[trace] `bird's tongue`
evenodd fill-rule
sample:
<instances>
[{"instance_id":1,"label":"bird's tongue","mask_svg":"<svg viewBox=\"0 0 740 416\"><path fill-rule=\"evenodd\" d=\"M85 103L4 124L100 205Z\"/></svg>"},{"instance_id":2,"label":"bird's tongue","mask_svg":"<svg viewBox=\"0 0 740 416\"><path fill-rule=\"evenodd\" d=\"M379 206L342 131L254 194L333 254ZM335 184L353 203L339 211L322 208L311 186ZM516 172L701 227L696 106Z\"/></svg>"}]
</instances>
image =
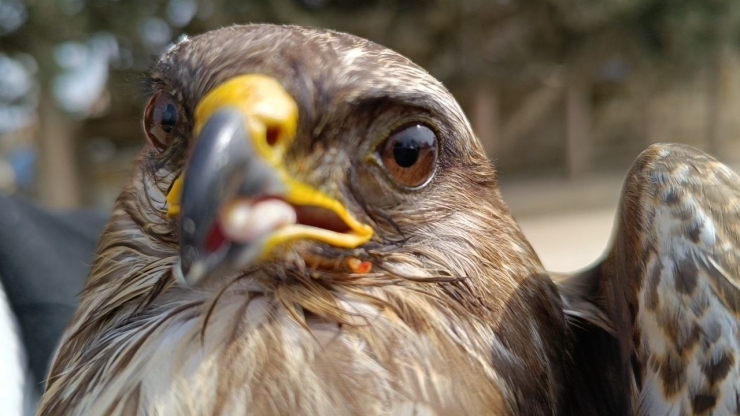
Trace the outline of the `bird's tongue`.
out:
<instances>
[{"instance_id":1,"label":"bird's tongue","mask_svg":"<svg viewBox=\"0 0 740 416\"><path fill-rule=\"evenodd\" d=\"M242 199L231 202L221 212L218 220L209 234L206 244L206 250L212 252L218 249L225 240L243 244L250 244L284 226L297 223L297 215L294 207L281 199L267 199L257 200Z\"/></svg>"}]
</instances>

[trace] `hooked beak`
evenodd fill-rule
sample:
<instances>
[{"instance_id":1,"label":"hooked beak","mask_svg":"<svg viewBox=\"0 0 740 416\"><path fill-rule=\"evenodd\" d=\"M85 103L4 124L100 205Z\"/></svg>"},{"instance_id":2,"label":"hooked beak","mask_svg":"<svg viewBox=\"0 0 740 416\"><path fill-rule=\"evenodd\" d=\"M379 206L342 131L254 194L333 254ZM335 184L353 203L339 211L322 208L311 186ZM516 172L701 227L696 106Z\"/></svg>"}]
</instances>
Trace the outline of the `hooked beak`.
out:
<instances>
[{"instance_id":1,"label":"hooked beak","mask_svg":"<svg viewBox=\"0 0 740 416\"><path fill-rule=\"evenodd\" d=\"M244 75L232 79L211 91L198 105L195 112L194 145L184 172L176 179L167 196L169 217L179 217L180 233L180 263L174 273L191 286L210 276L242 269L255 261L267 256L277 245L295 240L313 240L341 248L353 249L369 241L373 233L370 227L357 221L340 202L289 176L284 165L284 155L295 136L298 114L297 104L275 79L261 75Z\"/></svg>"}]
</instances>

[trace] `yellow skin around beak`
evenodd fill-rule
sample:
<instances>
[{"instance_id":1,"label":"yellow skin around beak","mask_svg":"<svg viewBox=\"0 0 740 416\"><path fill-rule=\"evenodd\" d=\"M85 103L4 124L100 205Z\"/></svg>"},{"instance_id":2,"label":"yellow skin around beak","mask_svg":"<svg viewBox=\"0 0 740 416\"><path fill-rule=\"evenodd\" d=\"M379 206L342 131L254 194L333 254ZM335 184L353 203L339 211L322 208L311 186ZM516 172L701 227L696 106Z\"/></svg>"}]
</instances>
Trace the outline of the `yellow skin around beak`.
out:
<instances>
[{"instance_id":1,"label":"yellow skin around beak","mask_svg":"<svg viewBox=\"0 0 740 416\"><path fill-rule=\"evenodd\" d=\"M311 206L325 209L337 215L349 228L351 232L343 233L300 224L291 224L279 228L267 236L262 251L263 256L270 252L276 245L293 240L308 239L323 242L339 248L353 249L369 241L373 234L372 228L356 220L340 202L327 196L316 189L289 176L284 166L284 155L295 137L298 118L298 107L294 100L276 80L267 76L256 74L234 77L207 94L196 107L195 116L194 137L198 136L205 123L218 111L225 108L237 109L244 117L246 127L258 156L272 166L287 190L286 195L275 195L295 206ZM185 172L174 181L167 196L168 208L167 216L173 218L180 214L180 204Z\"/></svg>"}]
</instances>

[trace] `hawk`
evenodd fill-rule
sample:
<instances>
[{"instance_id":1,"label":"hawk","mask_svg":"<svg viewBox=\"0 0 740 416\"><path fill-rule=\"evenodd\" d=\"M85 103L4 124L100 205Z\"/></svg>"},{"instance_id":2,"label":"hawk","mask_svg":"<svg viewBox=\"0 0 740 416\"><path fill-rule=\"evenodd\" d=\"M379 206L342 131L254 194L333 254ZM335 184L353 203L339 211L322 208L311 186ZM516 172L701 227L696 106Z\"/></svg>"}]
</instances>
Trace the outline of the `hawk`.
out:
<instances>
[{"instance_id":1,"label":"hawk","mask_svg":"<svg viewBox=\"0 0 740 416\"><path fill-rule=\"evenodd\" d=\"M148 141L102 235L78 311L64 335L50 372L38 414L303 414L422 415L497 414L697 414L738 410L737 286L737 176L711 158L684 146L653 146L639 157L628 179L614 245L602 264L576 276L551 276L544 269L501 198L495 172L458 104L441 83L403 56L364 39L332 31L291 26L249 25L224 28L179 42L158 61L151 73L151 96L142 120Z\"/></svg>"}]
</instances>

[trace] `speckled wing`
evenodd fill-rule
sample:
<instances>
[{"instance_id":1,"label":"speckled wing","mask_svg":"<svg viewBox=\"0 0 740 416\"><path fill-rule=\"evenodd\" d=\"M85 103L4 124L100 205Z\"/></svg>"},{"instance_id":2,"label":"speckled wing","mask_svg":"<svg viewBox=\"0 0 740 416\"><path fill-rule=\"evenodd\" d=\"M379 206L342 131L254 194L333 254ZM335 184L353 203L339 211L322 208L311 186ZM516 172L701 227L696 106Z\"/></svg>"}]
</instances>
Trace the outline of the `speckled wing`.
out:
<instances>
[{"instance_id":1,"label":"speckled wing","mask_svg":"<svg viewBox=\"0 0 740 416\"><path fill-rule=\"evenodd\" d=\"M624 189L612 244L603 261L584 273L558 281L569 315L575 318L574 332L578 340L575 359L589 363L576 370L589 388L601 390L600 394L627 414L648 415L728 415L740 412L740 340L738 314L740 310L740 177L713 158L688 146L659 144L651 147L639 156L629 173ZM583 319L597 325L584 324Z\"/></svg>"}]
</instances>

